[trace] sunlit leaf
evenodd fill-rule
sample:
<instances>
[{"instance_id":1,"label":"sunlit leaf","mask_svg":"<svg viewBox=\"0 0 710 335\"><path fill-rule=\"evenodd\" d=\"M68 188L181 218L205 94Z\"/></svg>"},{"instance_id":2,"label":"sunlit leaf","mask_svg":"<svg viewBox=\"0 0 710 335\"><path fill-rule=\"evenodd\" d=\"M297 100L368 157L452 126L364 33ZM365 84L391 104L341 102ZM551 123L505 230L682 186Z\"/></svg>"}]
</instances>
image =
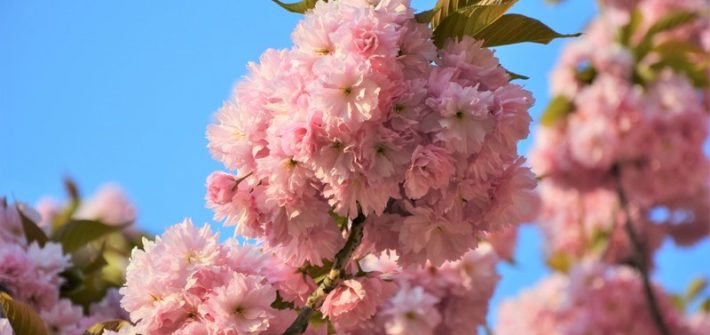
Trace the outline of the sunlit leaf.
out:
<instances>
[{"instance_id":1,"label":"sunlit leaf","mask_svg":"<svg viewBox=\"0 0 710 335\"><path fill-rule=\"evenodd\" d=\"M675 307L678 311L685 312L687 306L684 297L678 294L671 294L669 295L671 304Z\"/></svg>"},{"instance_id":2,"label":"sunlit leaf","mask_svg":"<svg viewBox=\"0 0 710 335\"><path fill-rule=\"evenodd\" d=\"M657 21L649 28L639 44L635 49L634 52L637 59L641 59L647 55L652 48L653 38L659 33L674 29L683 25L691 22L698 18L700 14L695 11L671 11Z\"/></svg>"},{"instance_id":3,"label":"sunlit leaf","mask_svg":"<svg viewBox=\"0 0 710 335\"><path fill-rule=\"evenodd\" d=\"M548 127L553 125L564 118L573 111L574 107L573 103L567 98L563 96L555 96L551 101L542 115L540 122L543 125Z\"/></svg>"},{"instance_id":4,"label":"sunlit leaf","mask_svg":"<svg viewBox=\"0 0 710 335\"><path fill-rule=\"evenodd\" d=\"M301 271L311 277L317 284L324 279L330 271L332 265L332 261L328 260L324 260L322 266L308 265L301 268Z\"/></svg>"},{"instance_id":5,"label":"sunlit leaf","mask_svg":"<svg viewBox=\"0 0 710 335\"><path fill-rule=\"evenodd\" d=\"M483 46L488 47L507 45L525 42L530 42L542 44L547 44L551 41L558 38L576 37L581 34L560 34L538 20L519 14L505 14L486 27L473 37L484 40Z\"/></svg>"},{"instance_id":6,"label":"sunlit leaf","mask_svg":"<svg viewBox=\"0 0 710 335\"><path fill-rule=\"evenodd\" d=\"M697 45L687 41L675 39L670 39L659 44L653 49L660 54L664 55L675 54L695 54L702 55L706 52Z\"/></svg>"},{"instance_id":7,"label":"sunlit leaf","mask_svg":"<svg viewBox=\"0 0 710 335\"><path fill-rule=\"evenodd\" d=\"M698 18L700 15L700 13L696 11L688 11L680 10L678 11L672 11L662 17L651 26L647 31L647 35L654 35L658 33L670 30L691 22Z\"/></svg>"},{"instance_id":8,"label":"sunlit leaf","mask_svg":"<svg viewBox=\"0 0 710 335\"><path fill-rule=\"evenodd\" d=\"M629 45L632 36L637 31L643 20L643 13L638 9L634 9L631 13L628 24L626 24L619 30L619 34L618 38L619 42L623 45Z\"/></svg>"},{"instance_id":9,"label":"sunlit leaf","mask_svg":"<svg viewBox=\"0 0 710 335\"><path fill-rule=\"evenodd\" d=\"M710 82L707 75L706 68L700 64L691 60L685 54L665 54L660 61L651 66L651 69L659 71L663 68L671 68L677 72L685 74L694 85L694 86L703 88L709 86Z\"/></svg>"},{"instance_id":10,"label":"sunlit leaf","mask_svg":"<svg viewBox=\"0 0 710 335\"><path fill-rule=\"evenodd\" d=\"M573 260L571 256L564 252L560 251L556 251L547 258L546 263L548 267L554 270L559 272L566 273L570 270L573 264Z\"/></svg>"},{"instance_id":11,"label":"sunlit leaf","mask_svg":"<svg viewBox=\"0 0 710 335\"><path fill-rule=\"evenodd\" d=\"M272 0L272 1L288 11L296 13L300 13L302 14L311 9L315 7L317 0L305 0L297 2L291 3L287 3L277 0Z\"/></svg>"},{"instance_id":12,"label":"sunlit leaf","mask_svg":"<svg viewBox=\"0 0 710 335\"><path fill-rule=\"evenodd\" d=\"M595 229L592 233L590 238L588 242L587 249L593 252L602 252L606 250L611 236L611 231L603 229Z\"/></svg>"},{"instance_id":13,"label":"sunlit leaf","mask_svg":"<svg viewBox=\"0 0 710 335\"><path fill-rule=\"evenodd\" d=\"M701 295L703 291L707 288L708 284L708 278L695 278L689 285L687 289L685 294L685 298L690 302L691 302Z\"/></svg>"},{"instance_id":14,"label":"sunlit leaf","mask_svg":"<svg viewBox=\"0 0 710 335\"><path fill-rule=\"evenodd\" d=\"M0 292L0 306L5 317L9 322L15 334L30 335L47 335L48 333L45 325L43 321L35 311L29 306L22 302L13 300L11 296L4 292Z\"/></svg>"},{"instance_id":15,"label":"sunlit leaf","mask_svg":"<svg viewBox=\"0 0 710 335\"><path fill-rule=\"evenodd\" d=\"M101 322L94 325L85 331L82 335L99 335L103 334L105 330L116 331L120 330L121 328L129 326L131 324L127 321L123 320L110 320L112 321Z\"/></svg>"},{"instance_id":16,"label":"sunlit leaf","mask_svg":"<svg viewBox=\"0 0 710 335\"><path fill-rule=\"evenodd\" d=\"M474 36L501 17L518 0L488 0L486 1L481 1L476 4L462 7L444 17L439 25L434 29L433 37L435 44L439 47L443 46L444 42L450 38L459 38L466 35L470 36Z\"/></svg>"},{"instance_id":17,"label":"sunlit leaf","mask_svg":"<svg viewBox=\"0 0 710 335\"><path fill-rule=\"evenodd\" d=\"M98 221L92 220L71 220L53 233L50 240L58 242L62 245L65 252L68 253L75 251L93 241L106 235L123 229L126 225L108 225Z\"/></svg>"}]
</instances>

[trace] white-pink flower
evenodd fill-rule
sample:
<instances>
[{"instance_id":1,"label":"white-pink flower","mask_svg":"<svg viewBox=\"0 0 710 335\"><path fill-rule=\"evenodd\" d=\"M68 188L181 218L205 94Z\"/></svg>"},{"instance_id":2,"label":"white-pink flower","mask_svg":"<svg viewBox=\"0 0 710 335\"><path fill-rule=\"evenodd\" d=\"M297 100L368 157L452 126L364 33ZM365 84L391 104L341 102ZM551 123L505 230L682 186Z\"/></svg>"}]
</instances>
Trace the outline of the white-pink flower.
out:
<instances>
[{"instance_id":1,"label":"white-pink flower","mask_svg":"<svg viewBox=\"0 0 710 335\"><path fill-rule=\"evenodd\" d=\"M276 291L267 283L265 278L257 276L232 273L226 280L226 284L216 288L208 298L205 304L199 307L204 316L212 322L212 329L223 334L259 334L269 329L269 320L273 318L271 304L276 298Z\"/></svg>"}]
</instances>

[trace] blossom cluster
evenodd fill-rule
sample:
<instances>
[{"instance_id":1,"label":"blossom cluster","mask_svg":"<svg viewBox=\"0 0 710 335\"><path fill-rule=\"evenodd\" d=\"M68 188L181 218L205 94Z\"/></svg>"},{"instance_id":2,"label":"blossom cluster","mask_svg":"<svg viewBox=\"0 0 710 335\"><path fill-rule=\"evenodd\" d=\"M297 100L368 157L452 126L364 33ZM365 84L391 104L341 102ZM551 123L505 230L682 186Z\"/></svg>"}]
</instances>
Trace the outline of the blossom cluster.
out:
<instances>
[{"instance_id":1,"label":"blossom cluster","mask_svg":"<svg viewBox=\"0 0 710 335\"><path fill-rule=\"evenodd\" d=\"M40 214L28 206L18 203L7 203L5 199L0 199L0 290L10 295L13 299L26 304L36 311L45 323L49 335L81 335L89 327L98 322L126 317L120 305L117 290L109 290L101 300L89 306L87 314L81 306L75 304L70 300L60 296L61 286L67 282L61 274L72 266L70 256L64 253L62 245L50 241L42 244L37 241L28 242L23 226L23 217L36 222L40 222ZM0 318L0 335L14 335L7 319Z\"/></svg>"},{"instance_id":2,"label":"blossom cluster","mask_svg":"<svg viewBox=\"0 0 710 335\"><path fill-rule=\"evenodd\" d=\"M381 273L382 278L390 280L397 290L389 299L378 306L376 312L368 321L360 323L356 329L346 328L350 333L357 334L418 335L448 334L466 334L475 333L477 328L485 325L489 302L500 278L495 269L496 265L500 259L491 246L484 243L474 250L469 251L460 260L445 263L441 268L430 265L423 268L404 270L396 265L396 255L387 255L383 254L378 257L371 255L361 261L363 269ZM340 332L340 318L331 318Z\"/></svg>"},{"instance_id":3,"label":"blossom cluster","mask_svg":"<svg viewBox=\"0 0 710 335\"><path fill-rule=\"evenodd\" d=\"M144 250L134 249L128 269L126 285L121 289L122 303L135 325L122 331L141 334L281 334L295 317L294 307L301 306L314 286L313 279L253 245L239 244L234 238L220 244L217 236L207 226L196 228L189 219L168 229L154 241L144 240ZM482 244L479 248L468 252L462 259L437 267L430 265L422 268L406 270L397 265L395 254L368 255L359 261L357 273L346 280L326 297L321 308L323 322L313 322L308 329L308 334L324 334L328 332L327 321L340 334L387 334L391 335L430 334L465 334L485 323L488 304L499 278L494 268L500 259L489 244Z\"/></svg>"},{"instance_id":4,"label":"blossom cluster","mask_svg":"<svg viewBox=\"0 0 710 335\"><path fill-rule=\"evenodd\" d=\"M569 275L555 274L543 280L536 286L523 292L518 298L504 301L499 309L497 334L505 335L514 334L564 334L568 335L581 334L590 335L605 334L648 335L661 334L655 324L643 294L630 294L630 292L642 292L642 280L634 269L623 266L613 266L595 262L584 262L577 265L571 270ZM661 314L671 334L697 335L706 334L710 331L707 315L699 314L687 320L673 305L669 296L659 286L653 286Z\"/></svg>"},{"instance_id":5,"label":"blossom cluster","mask_svg":"<svg viewBox=\"0 0 710 335\"><path fill-rule=\"evenodd\" d=\"M130 319L135 325L131 331L141 334L276 334L283 332L295 316L295 312L291 310L279 310L271 305L279 298L298 301L315 286L311 280L267 254L262 253L253 246L239 244L236 240L231 239L224 243L219 243L217 234L213 233L208 225L198 229L187 219L182 223L169 228L153 241L144 238L143 249L134 248L127 271L126 284L120 291L122 297L121 304L130 315Z\"/></svg>"},{"instance_id":6,"label":"blossom cluster","mask_svg":"<svg viewBox=\"0 0 710 335\"><path fill-rule=\"evenodd\" d=\"M292 35L294 46L287 50L267 50L258 63L249 65L250 74L235 87L233 95L217 114L217 122L208 127L209 148L215 158L237 174L214 172L208 179L207 205L215 210L215 218L237 226L237 234L262 241L266 247L291 265L320 265L344 245L345 239L333 218L353 219L361 215L367 218L364 244L373 252L396 251L400 266L422 265L429 261L435 266L461 258L485 233L501 230L533 214L535 178L516 151L516 142L528 136L532 95L518 85L509 83L510 77L483 43L468 37L446 43L439 51L431 41L430 27L417 23L407 0L338 0L319 3L303 17Z\"/></svg>"},{"instance_id":7,"label":"blossom cluster","mask_svg":"<svg viewBox=\"0 0 710 335\"><path fill-rule=\"evenodd\" d=\"M707 140L710 117L710 93L702 83L710 80L710 71L691 68L710 56L710 22L701 15L709 8L707 1L641 0L636 1L604 1L600 16L593 21L583 36L568 45L552 75L552 93L570 106L561 119L538 128L531 158L534 170L545 178L542 183L543 214L540 220L551 250L561 250L573 255L583 254L598 233L614 237L608 260L625 261L631 253L629 242L623 235L623 223L630 218L649 245L646 251L650 252L668 234L682 245L692 244L710 233L710 161L702 149ZM669 21L668 16L690 17L693 12L699 17L664 31L653 25ZM619 188L623 190L631 218L626 217L618 193ZM688 68L673 65L683 61L688 62Z\"/></svg>"},{"instance_id":8,"label":"blossom cluster","mask_svg":"<svg viewBox=\"0 0 710 335\"><path fill-rule=\"evenodd\" d=\"M137 215L137 210L134 204L128 197L123 189L118 185L109 183L101 186L92 196L81 202L73 215L74 219L98 220L106 224L117 226L136 223ZM42 219L39 223L44 229L49 229L56 217L62 214L62 208L66 206L59 201L51 197L43 197L36 205L37 210L40 214ZM129 225L129 228L134 229L135 225Z\"/></svg>"}]
</instances>

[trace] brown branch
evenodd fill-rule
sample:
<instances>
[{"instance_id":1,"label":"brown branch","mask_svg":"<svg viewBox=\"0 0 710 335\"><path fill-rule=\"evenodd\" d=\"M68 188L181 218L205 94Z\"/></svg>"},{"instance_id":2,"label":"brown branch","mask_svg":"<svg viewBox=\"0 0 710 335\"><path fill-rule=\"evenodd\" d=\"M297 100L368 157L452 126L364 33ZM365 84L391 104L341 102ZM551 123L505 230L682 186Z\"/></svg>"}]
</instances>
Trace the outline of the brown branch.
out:
<instances>
[{"instance_id":1,"label":"brown branch","mask_svg":"<svg viewBox=\"0 0 710 335\"><path fill-rule=\"evenodd\" d=\"M348 238L344 246L336 255L332 266L328 274L307 300L305 306L300 309L297 317L294 321L284 333L284 335L295 335L304 333L308 326L312 313L318 309L326 295L336 288L342 278L345 269L353 253L361 243L363 235L363 231L366 217L360 212L357 217L353 220Z\"/></svg>"},{"instance_id":2,"label":"brown branch","mask_svg":"<svg viewBox=\"0 0 710 335\"><path fill-rule=\"evenodd\" d=\"M621 181L621 173L618 167L614 169L614 174L616 181L616 185L619 201L626 218L624 227L632 246L634 254L636 268L642 278L644 295L654 322L659 331L663 335L671 335L660 311L658 301L651 284L645 249L645 244L640 238L633 224L628 204L628 200Z\"/></svg>"}]
</instances>

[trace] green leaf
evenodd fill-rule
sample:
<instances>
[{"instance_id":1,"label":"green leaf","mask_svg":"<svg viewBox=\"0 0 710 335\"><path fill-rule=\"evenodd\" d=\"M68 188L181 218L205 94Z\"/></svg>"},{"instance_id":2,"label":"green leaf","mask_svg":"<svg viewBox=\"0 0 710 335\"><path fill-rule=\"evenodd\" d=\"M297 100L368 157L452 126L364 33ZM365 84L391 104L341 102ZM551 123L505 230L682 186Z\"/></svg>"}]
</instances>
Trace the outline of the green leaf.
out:
<instances>
[{"instance_id":1,"label":"green leaf","mask_svg":"<svg viewBox=\"0 0 710 335\"><path fill-rule=\"evenodd\" d=\"M112 225L108 225L98 221L92 220L72 220L62 226L51 236L51 240L61 243L66 254L74 251L103 236L122 229L127 225L120 225L116 226Z\"/></svg>"},{"instance_id":2,"label":"green leaf","mask_svg":"<svg viewBox=\"0 0 710 335\"><path fill-rule=\"evenodd\" d=\"M332 321L330 320L328 320L327 327L327 334L330 335L337 335L337 331Z\"/></svg>"},{"instance_id":3,"label":"green leaf","mask_svg":"<svg viewBox=\"0 0 710 335\"><path fill-rule=\"evenodd\" d=\"M695 278L689 285L686 291L685 295L685 299L689 302L691 302L700 296L705 289L707 288L708 284L708 278Z\"/></svg>"},{"instance_id":4,"label":"green leaf","mask_svg":"<svg viewBox=\"0 0 710 335\"><path fill-rule=\"evenodd\" d=\"M305 0L293 3L285 3L281 1L277 0L271 0L276 4L290 12L296 13L300 13L302 14L311 9L315 7L317 0Z\"/></svg>"},{"instance_id":5,"label":"green leaf","mask_svg":"<svg viewBox=\"0 0 710 335\"><path fill-rule=\"evenodd\" d=\"M324 260L322 266L317 266L308 264L300 268L300 272L301 272L311 277L316 283L320 283L327 275L330 271L332 267L332 261L328 260Z\"/></svg>"},{"instance_id":6,"label":"green leaf","mask_svg":"<svg viewBox=\"0 0 710 335\"><path fill-rule=\"evenodd\" d=\"M93 259L89 261L89 263L85 266L83 270L85 273L89 273L99 271L105 266L109 264L108 263L104 256L105 249L106 243L103 243L100 249L96 251Z\"/></svg>"},{"instance_id":7,"label":"green leaf","mask_svg":"<svg viewBox=\"0 0 710 335\"><path fill-rule=\"evenodd\" d=\"M329 211L329 215L333 218L336 224L339 228L342 231L346 230L348 226L349 221L347 217L344 217L339 215L333 211Z\"/></svg>"},{"instance_id":8,"label":"green leaf","mask_svg":"<svg viewBox=\"0 0 710 335\"><path fill-rule=\"evenodd\" d=\"M530 77L520 74L507 70L506 71L510 78L510 81L519 79L522 80L528 80L529 78Z\"/></svg>"},{"instance_id":9,"label":"green leaf","mask_svg":"<svg viewBox=\"0 0 710 335\"><path fill-rule=\"evenodd\" d=\"M670 68L678 72L685 74L692 83L697 87L704 88L710 86L710 80L708 79L705 67L691 60L684 54L668 54L663 56L661 60L651 66L651 70L659 71L664 68Z\"/></svg>"},{"instance_id":10,"label":"green leaf","mask_svg":"<svg viewBox=\"0 0 710 335\"><path fill-rule=\"evenodd\" d=\"M702 301L699 307L699 310L706 313L710 313L710 298L706 298L706 299Z\"/></svg>"},{"instance_id":11,"label":"green leaf","mask_svg":"<svg viewBox=\"0 0 710 335\"><path fill-rule=\"evenodd\" d=\"M431 20L432 28L435 29L441 22L445 18L451 14L455 13L459 9L468 6L472 5L479 2L478 0L438 0L435 6L432 10L432 16Z\"/></svg>"},{"instance_id":12,"label":"green leaf","mask_svg":"<svg viewBox=\"0 0 710 335\"><path fill-rule=\"evenodd\" d=\"M81 197L80 196L79 188L74 180L68 177L65 177L63 181L64 183L65 189L70 198L71 201L79 202Z\"/></svg>"},{"instance_id":13,"label":"green leaf","mask_svg":"<svg viewBox=\"0 0 710 335\"><path fill-rule=\"evenodd\" d=\"M671 304L679 311L681 312L685 312L686 308L686 303L684 297L678 294L670 294L669 296Z\"/></svg>"},{"instance_id":14,"label":"green leaf","mask_svg":"<svg viewBox=\"0 0 710 335\"><path fill-rule=\"evenodd\" d=\"M597 76L597 72L595 68L591 65L587 65L587 66L580 68L575 71L575 79L579 82L587 85L592 83L596 77Z\"/></svg>"},{"instance_id":15,"label":"green leaf","mask_svg":"<svg viewBox=\"0 0 710 335\"><path fill-rule=\"evenodd\" d=\"M15 334L30 335L47 335L48 333L45 325L43 321L33 309L24 303L14 300L11 296L4 292L0 292L0 307L2 307L2 312L8 320Z\"/></svg>"},{"instance_id":16,"label":"green leaf","mask_svg":"<svg viewBox=\"0 0 710 335\"><path fill-rule=\"evenodd\" d=\"M291 309L295 310L296 308L294 303L293 302L285 301L278 291L277 292L277 296L275 300L271 305L272 308L280 310Z\"/></svg>"},{"instance_id":17,"label":"green leaf","mask_svg":"<svg viewBox=\"0 0 710 335\"><path fill-rule=\"evenodd\" d=\"M101 272L85 273L82 277L80 285L71 291L62 291L61 297L70 299L75 304L88 308L93 303L100 301L105 296L106 292L112 285L103 280Z\"/></svg>"},{"instance_id":18,"label":"green leaf","mask_svg":"<svg viewBox=\"0 0 710 335\"><path fill-rule=\"evenodd\" d=\"M44 231L31 219L25 215L22 209L17 205L16 209L20 216L27 243L30 244L33 242L37 242L41 248L44 246L48 240L48 238Z\"/></svg>"},{"instance_id":19,"label":"green leaf","mask_svg":"<svg viewBox=\"0 0 710 335\"><path fill-rule=\"evenodd\" d=\"M706 52L704 50L695 44L686 41L675 39L671 39L661 43L654 48L654 52L655 51L662 55L681 54L695 54L702 55Z\"/></svg>"},{"instance_id":20,"label":"green leaf","mask_svg":"<svg viewBox=\"0 0 710 335\"><path fill-rule=\"evenodd\" d=\"M661 18L648 29L647 35L654 35L658 33L670 30L691 22L698 18L700 15L700 13L696 11L688 11L681 10L677 11L672 11Z\"/></svg>"},{"instance_id":21,"label":"green leaf","mask_svg":"<svg viewBox=\"0 0 710 335\"><path fill-rule=\"evenodd\" d=\"M605 251L609 243L609 240L611 236L611 231L603 229L595 229L592 234L587 243L587 250L594 252L601 252Z\"/></svg>"},{"instance_id":22,"label":"green leaf","mask_svg":"<svg viewBox=\"0 0 710 335\"><path fill-rule=\"evenodd\" d=\"M574 107L573 103L567 98L563 96L555 96L551 101L542 115L540 122L543 125L548 127L553 125L564 118L573 111Z\"/></svg>"},{"instance_id":23,"label":"green leaf","mask_svg":"<svg viewBox=\"0 0 710 335\"><path fill-rule=\"evenodd\" d=\"M637 47L634 51L637 60L639 60L646 56L652 48L653 39L656 34L670 30L691 22L698 18L700 14L695 11L684 11L672 11L660 19L650 27Z\"/></svg>"},{"instance_id":24,"label":"green leaf","mask_svg":"<svg viewBox=\"0 0 710 335\"><path fill-rule=\"evenodd\" d=\"M120 330L122 328L130 325L129 321L121 320L110 320L112 321L101 322L94 325L85 331L82 335L99 335L103 334L105 330L116 331Z\"/></svg>"},{"instance_id":25,"label":"green leaf","mask_svg":"<svg viewBox=\"0 0 710 335\"><path fill-rule=\"evenodd\" d=\"M547 44L554 39L561 38L576 37L581 34L560 34L538 20L519 14L505 14L486 27L473 37L483 40L483 47L489 47L507 45L525 42L530 42L542 44Z\"/></svg>"},{"instance_id":26,"label":"green leaf","mask_svg":"<svg viewBox=\"0 0 710 335\"><path fill-rule=\"evenodd\" d=\"M627 46L629 45L631 38L636 31L637 31L643 20L643 13L638 9L632 10L629 20L629 22L622 27L619 32L618 39L620 44Z\"/></svg>"},{"instance_id":27,"label":"green leaf","mask_svg":"<svg viewBox=\"0 0 710 335\"><path fill-rule=\"evenodd\" d=\"M552 269L559 272L566 273L570 270L573 264L573 260L571 256L564 252L560 251L556 251L549 256L546 261L547 266Z\"/></svg>"},{"instance_id":28,"label":"green leaf","mask_svg":"<svg viewBox=\"0 0 710 335\"><path fill-rule=\"evenodd\" d=\"M422 24L429 23L431 22L435 14L435 13L434 9L431 10L423 11L415 15L415 18L417 22Z\"/></svg>"},{"instance_id":29,"label":"green leaf","mask_svg":"<svg viewBox=\"0 0 710 335\"><path fill-rule=\"evenodd\" d=\"M441 23L436 27L433 33L433 38L435 43L438 47L442 47L445 41L450 38L460 38L465 35L474 36L500 18L517 0L485 0L472 5L462 7L442 19Z\"/></svg>"}]
</instances>

